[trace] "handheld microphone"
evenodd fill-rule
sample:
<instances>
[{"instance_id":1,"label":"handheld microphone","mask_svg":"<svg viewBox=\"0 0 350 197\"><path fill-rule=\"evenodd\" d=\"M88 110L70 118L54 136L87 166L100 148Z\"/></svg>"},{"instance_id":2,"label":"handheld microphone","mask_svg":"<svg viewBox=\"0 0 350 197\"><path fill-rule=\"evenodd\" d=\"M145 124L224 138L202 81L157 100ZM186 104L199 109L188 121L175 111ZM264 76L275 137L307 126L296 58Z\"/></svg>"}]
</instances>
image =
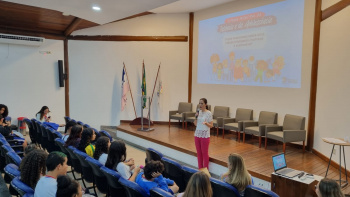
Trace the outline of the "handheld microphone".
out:
<instances>
[{"instance_id":1,"label":"handheld microphone","mask_svg":"<svg viewBox=\"0 0 350 197\"><path fill-rule=\"evenodd\" d=\"M195 118L197 119L199 114L200 109L198 108L196 112Z\"/></svg>"}]
</instances>

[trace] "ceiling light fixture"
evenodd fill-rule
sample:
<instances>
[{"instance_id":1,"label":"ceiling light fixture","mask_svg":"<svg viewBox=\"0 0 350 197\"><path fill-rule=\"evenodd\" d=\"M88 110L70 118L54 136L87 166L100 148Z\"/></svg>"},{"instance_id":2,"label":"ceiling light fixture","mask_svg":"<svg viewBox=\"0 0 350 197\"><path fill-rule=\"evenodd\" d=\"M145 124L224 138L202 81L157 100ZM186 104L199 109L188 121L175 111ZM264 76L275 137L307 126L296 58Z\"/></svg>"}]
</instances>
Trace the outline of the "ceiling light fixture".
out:
<instances>
[{"instance_id":1,"label":"ceiling light fixture","mask_svg":"<svg viewBox=\"0 0 350 197\"><path fill-rule=\"evenodd\" d=\"M93 6L92 9L98 11L100 11L102 9L98 6Z\"/></svg>"}]
</instances>

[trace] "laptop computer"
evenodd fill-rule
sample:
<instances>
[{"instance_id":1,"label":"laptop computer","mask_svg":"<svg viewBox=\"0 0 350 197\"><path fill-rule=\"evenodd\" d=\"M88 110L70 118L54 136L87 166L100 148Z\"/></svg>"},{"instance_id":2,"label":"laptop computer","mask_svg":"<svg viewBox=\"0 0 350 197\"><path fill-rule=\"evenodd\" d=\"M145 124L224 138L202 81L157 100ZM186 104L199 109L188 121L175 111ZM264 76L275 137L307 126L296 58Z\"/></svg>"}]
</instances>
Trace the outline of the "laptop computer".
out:
<instances>
[{"instance_id":1,"label":"laptop computer","mask_svg":"<svg viewBox=\"0 0 350 197\"><path fill-rule=\"evenodd\" d=\"M285 154L283 153L282 153L272 156L273 165L275 173L278 174L291 178L293 178L303 172L301 171L296 170L289 168L287 168L286 160L285 159Z\"/></svg>"}]
</instances>

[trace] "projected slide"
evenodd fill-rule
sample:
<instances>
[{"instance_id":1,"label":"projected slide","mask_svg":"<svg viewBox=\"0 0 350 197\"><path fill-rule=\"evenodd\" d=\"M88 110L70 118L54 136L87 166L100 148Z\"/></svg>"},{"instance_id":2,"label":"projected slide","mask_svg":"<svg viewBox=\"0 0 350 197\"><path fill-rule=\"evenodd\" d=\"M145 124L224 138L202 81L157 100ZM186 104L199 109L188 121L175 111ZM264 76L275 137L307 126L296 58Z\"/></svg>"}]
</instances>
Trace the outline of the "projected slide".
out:
<instances>
[{"instance_id":1,"label":"projected slide","mask_svg":"<svg viewBox=\"0 0 350 197\"><path fill-rule=\"evenodd\" d=\"M285 0L280 2L230 14L200 21L199 24L198 47L198 83L209 84L217 84L238 85L301 88L301 68L304 6L304 0Z\"/></svg>"}]
</instances>

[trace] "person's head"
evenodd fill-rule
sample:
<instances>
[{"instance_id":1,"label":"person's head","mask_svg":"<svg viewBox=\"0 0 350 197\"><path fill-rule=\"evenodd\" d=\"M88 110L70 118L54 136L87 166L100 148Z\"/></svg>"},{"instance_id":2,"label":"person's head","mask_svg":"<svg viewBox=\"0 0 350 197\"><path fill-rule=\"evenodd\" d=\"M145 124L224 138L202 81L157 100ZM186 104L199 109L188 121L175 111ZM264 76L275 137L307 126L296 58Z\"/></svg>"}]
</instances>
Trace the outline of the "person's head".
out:
<instances>
[{"instance_id":1,"label":"person's head","mask_svg":"<svg viewBox=\"0 0 350 197\"><path fill-rule=\"evenodd\" d=\"M48 156L46 162L46 167L48 172L54 172L57 176L60 175L66 175L68 166L67 163L67 155L61 152L56 151L52 151Z\"/></svg>"},{"instance_id":2,"label":"person's head","mask_svg":"<svg viewBox=\"0 0 350 197\"><path fill-rule=\"evenodd\" d=\"M73 180L67 176L58 176L57 179L57 188L56 197L82 197L82 190L80 185L77 181Z\"/></svg>"},{"instance_id":3,"label":"person's head","mask_svg":"<svg viewBox=\"0 0 350 197\"><path fill-rule=\"evenodd\" d=\"M226 181L227 182L232 185L233 185L240 191L244 190L246 186L252 184L250 175L249 174L247 170L242 156L238 154L230 154L228 158L228 177Z\"/></svg>"},{"instance_id":4,"label":"person's head","mask_svg":"<svg viewBox=\"0 0 350 197\"><path fill-rule=\"evenodd\" d=\"M44 115L48 114L50 112L48 107L47 106L43 106L37 114L40 114L40 121L44 116Z\"/></svg>"},{"instance_id":5,"label":"person's head","mask_svg":"<svg viewBox=\"0 0 350 197\"><path fill-rule=\"evenodd\" d=\"M162 173L164 170L164 166L162 162L160 161L156 161L150 160L152 161L149 161L146 165L143 170L144 170L144 175L146 179L151 180L153 178L152 174L157 172Z\"/></svg>"},{"instance_id":6,"label":"person's head","mask_svg":"<svg viewBox=\"0 0 350 197\"><path fill-rule=\"evenodd\" d=\"M68 121L65 127L65 133L68 133L66 132L70 133L73 126L77 125L78 124L74 121L70 120L71 121Z\"/></svg>"},{"instance_id":7,"label":"person's head","mask_svg":"<svg viewBox=\"0 0 350 197\"><path fill-rule=\"evenodd\" d=\"M102 136L96 141L95 146L95 151L93 157L98 160L99 158L103 153L108 154L108 152L110 145L111 145L110 140L109 138L105 136Z\"/></svg>"},{"instance_id":8,"label":"person's head","mask_svg":"<svg viewBox=\"0 0 350 197\"><path fill-rule=\"evenodd\" d=\"M95 140L96 136L95 131L93 129L89 128L85 128L85 130L84 128L81 136L81 140L80 143L78 147L78 150L85 152L85 148L94 140Z\"/></svg>"},{"instance_id":9,"label":"person's head","mask_svg":"<svg viewBox=\"0 0 350 197\"><path fill-rule=\"evenodd\" d=\"M46 165L47 153L42 150L38 149L32 151L25 156L22 160L20 166L21 177L21 181L23 182L29 186L34 189L37 183L41 176L45 175L46 171Z\"/></svg>"},{"instance_id":10,"label":"person's head","mask_svg":"<svg viewBox=\"0 0 350 197\"><path fill-rule=\"evenodd\" d=\"M344 195L341 191L341 189L339 185L336 181L326 178L323 178L316 186L316 193L318 197L344 197Z\"/></svg>"},{"instance_id":11,"label":"person's head","mask_svg":"<svg viewBox=\"0 0 350 197\"><path fill-rule=\"evenodd\" d=\"M120 162L124 162L126 158L126 147L124 142L120 140L115 140L117 141L113 141L110 146L107 160L105 166L111 169L115 169L118 163Z\"/></svg>"},{"instance_id":12,"label":"person's head","mask_svg":"<svg viewBox=\"0 0 350 197\"><path fill-rule=\"evenodd\" d=\"M212 190L211 184L209 178L207 174L201 171L198 172L192 175L188 183L185 191L183 197L192 197L196 196L207 197L211 197L213 193Z\"/></svg>"},{"instance_id":13,"label":"person's head","mask_svg":"<svg viewBox=\"0 0 350 197\"><path fill-rule=\"evenodd\" d=\"M82 134L83 128L81 125L76 125L72 127L70 134L65 144L66 147L73 145L75 145L74 143L79 139L80 139Z\"/></svg>"},{"instance_id":14,"label":"person's head","mask_svg":"<svg viewBox=\"0 0 350 197\"><path fill-rule=\"evenodd\" d=\"M0 104L0 115L2 115L4 119L5 118L8 116L9 110L8 112L8 107L6 105L2 104Z\"/></svg>"},{"instance_id":15,"label":"person's head","mask_svg":"<svg viewBox=\"0 0 350 197\"><path fill-rule=\"evenodd\" d=\"M205 98L201 98L199 101L199 105L201 110L207 109L208 111L207 99Z\"/></svg>"},{"instance_id":16,"label":"person's head","mask_svg":"<svg viewBox=\"0 0 350 197\"><path fill-rule=\"evenodd\" d=\"M36 144L31 144L27 146L24 151L24 156L28 155L28 154L34 150L37 150L38 148Z\"/></svg>"}]
</instances>

